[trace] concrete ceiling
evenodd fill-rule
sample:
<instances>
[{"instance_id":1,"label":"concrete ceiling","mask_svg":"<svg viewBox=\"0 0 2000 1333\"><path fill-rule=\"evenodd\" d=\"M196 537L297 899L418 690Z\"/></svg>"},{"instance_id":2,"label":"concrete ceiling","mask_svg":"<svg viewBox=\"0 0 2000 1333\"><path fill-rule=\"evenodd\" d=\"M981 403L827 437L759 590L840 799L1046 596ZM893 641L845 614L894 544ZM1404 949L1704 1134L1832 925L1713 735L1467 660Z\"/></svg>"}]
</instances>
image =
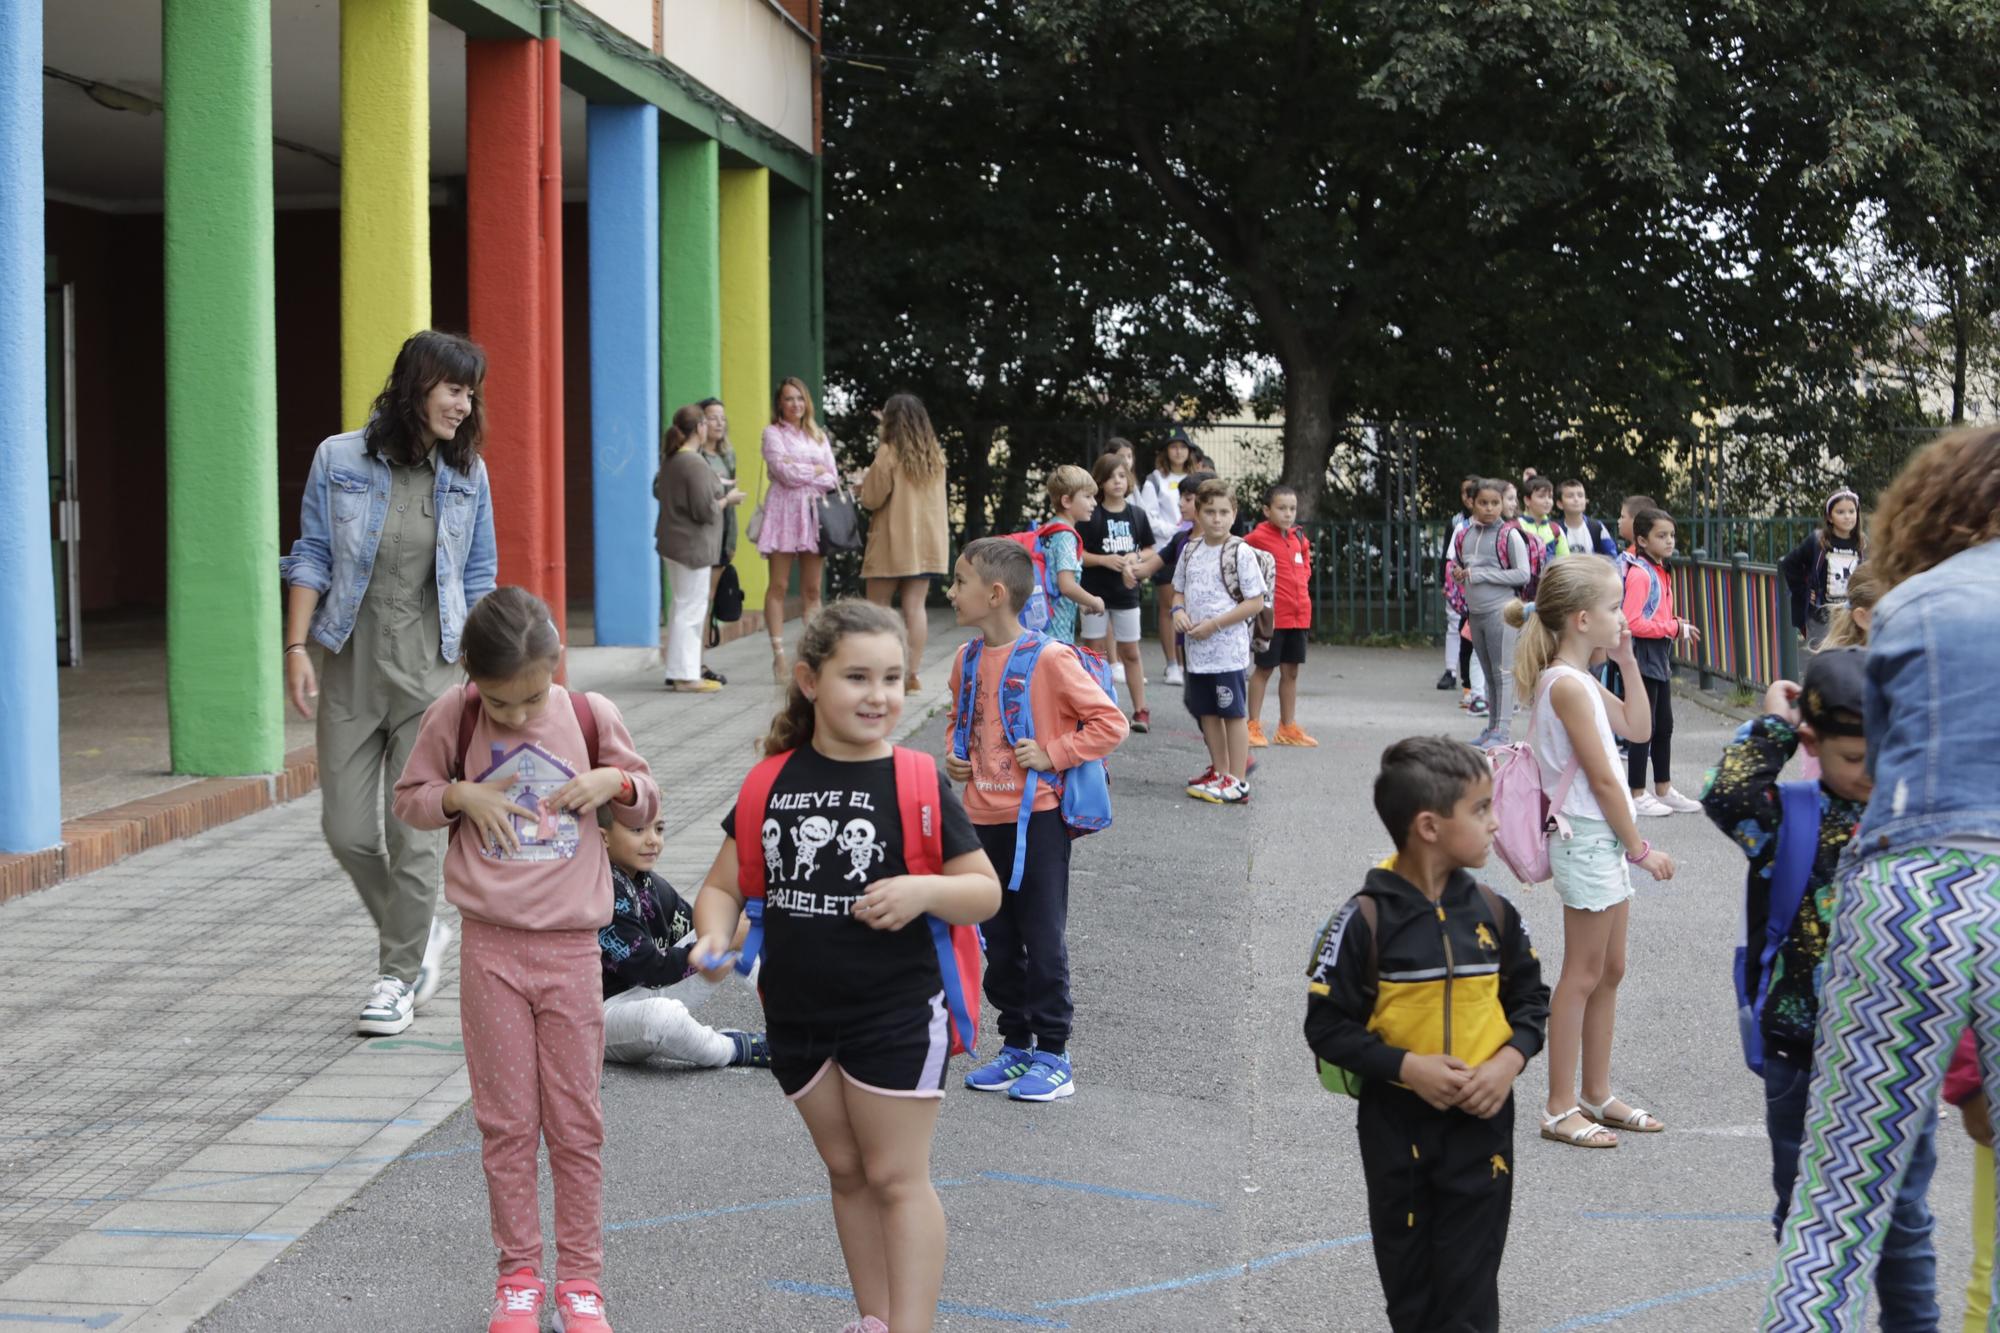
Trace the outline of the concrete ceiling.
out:
<instances>
[{"instance_id":1,"label":"concrete ceiling","mask_svg":"<svg viewBox=\"0 0 2000 1333\"><path fill-rule=\"evenodd\" d=\"M272 0L273 135L309 150L274 148L274 189L280 207L332 207L338 202L339 171L326 160L339 158L339 0ZM102 107L83 87L45 75L45 171L48 194L57 199L115 211L156 211L162 195L162 115ZM44 6L44 66L163 103L161 72L161 14L158 0L63 0ZM431 178L462 177L465 171L465 37L460 31L434 17L430 21ZM566 89L562 98L565 193L577 192L586 183L585 104L581 95Z\"/></svg>"}]
</instances>

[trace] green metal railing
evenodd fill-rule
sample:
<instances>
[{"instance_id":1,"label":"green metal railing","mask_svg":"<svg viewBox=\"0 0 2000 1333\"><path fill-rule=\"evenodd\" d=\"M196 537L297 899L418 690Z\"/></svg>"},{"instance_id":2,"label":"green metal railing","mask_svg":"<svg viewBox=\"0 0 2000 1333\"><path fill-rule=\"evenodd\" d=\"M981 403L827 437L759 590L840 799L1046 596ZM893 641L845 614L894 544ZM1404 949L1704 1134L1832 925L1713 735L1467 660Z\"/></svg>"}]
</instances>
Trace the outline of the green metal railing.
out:
<instances>
[{"instance_id":1,"label":"green metal railing","mask_svg":"<svg viewBox=\"0 0 2000 1333\"><path fill-rule=\"evenodd\" d=\"M1312 596L1316 638L1344 641L1381 638L1441 638L1447 628L1441 575L1450 533L1449 521L1373 520L1311 521L1301 525L1313 548Z\"/></svg>"}]
</instances>

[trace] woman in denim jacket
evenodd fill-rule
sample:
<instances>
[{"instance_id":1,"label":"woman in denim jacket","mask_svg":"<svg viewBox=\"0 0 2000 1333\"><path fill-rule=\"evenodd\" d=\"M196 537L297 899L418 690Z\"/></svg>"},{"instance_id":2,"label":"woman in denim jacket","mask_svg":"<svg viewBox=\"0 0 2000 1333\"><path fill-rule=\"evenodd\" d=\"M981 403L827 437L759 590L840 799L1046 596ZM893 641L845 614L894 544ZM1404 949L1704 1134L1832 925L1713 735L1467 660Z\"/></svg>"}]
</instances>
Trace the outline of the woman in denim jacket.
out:
<instances>
[{"instance_id":1,"label":"woman in denim jacket","mask_svg":"<svg viewBox=\"0 0 2000 1333\"><path fill-rule=\"evenodd\" d=\"M329 437L318 446L302 498L301 532L280 570L289 587L284 633L288 697L302 716L312 716L319 691L307 639L323 647L324 695L317 710L317 749L325 836L336 859L349 874L379 930L379 976L359 1017L358 1030L374 1036L402 1032L435 989L450 931L433 918L443 848L436 834L410 829L388 812L392 789L410 753L425 709L455 682L460 636L469 607L494 588L497 562L487 475L481 455L485 354L475 343L453 335L425 330L406 340L364 429Z\"/></svg>"},{"instance_id":2,"label":"woman in denim jacket","mask_svg":"<svg viewBox=\"0 0 2000 1333\"><path fill-rule=\"evenodd\" d=\"M2000 647L2000 430L1975 430L1946 435L1913 458L1882 498L1871 535L1870 567L1888 588L1872 613L1865 726L1874 792L1842 862L1839 898L1824 967L1805 1153L1764 1328L1809 1333L1858 1328L1895 1195L1962 1030L1970 1020L1987 1033L2000 1024L2000 714L1992 707L1990 675ZM2000 1093L2000 1044L1982 1046L1986 1089Z\"/></svg>"}]
</instances>

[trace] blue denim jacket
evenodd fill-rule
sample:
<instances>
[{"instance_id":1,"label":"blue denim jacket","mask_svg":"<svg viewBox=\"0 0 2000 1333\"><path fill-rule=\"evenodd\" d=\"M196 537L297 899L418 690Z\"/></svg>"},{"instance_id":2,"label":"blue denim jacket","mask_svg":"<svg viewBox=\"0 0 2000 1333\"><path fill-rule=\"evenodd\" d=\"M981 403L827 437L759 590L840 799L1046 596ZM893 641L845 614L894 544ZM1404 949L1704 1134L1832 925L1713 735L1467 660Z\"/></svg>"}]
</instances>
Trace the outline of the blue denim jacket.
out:
<instances>
[{"instance_id":1,"label":"blue denim jacket","mask_svg":"<svg viewBox=\"0 0 2000 1333\"><path fill-rule=\"evenodd\" d=\"M339 651L350 637L372 572L387 511L392 479L388 462L368 456L361 430L329 437L319 445L309 473L301 506L301 534L280 564L281 576L291 585L313 588L323 593L310 627L311 636L331 651ZM496 586L497 558L489 485L484 461L477 462L471 477L456 471L437 458L434 498L438 532L436 569L442 656L447 663L458 660L461 634L468 608Z\"/></svg>"},{"instance_id":2,"label":"blue denim jacket","mask_svg":"<svg viewBox=\"0 0 2000 1333\"><path fill-rule=\"evenodd\" d=\"M1966 550L1898 585L1883 597L1872 616L1865 709L1869 768L1875 780L1874 793L1849 851L1854 857L1872 857L1917 847L1961 845L1966 839L2000 840L2000 712L1995 711L1991 675L2000 652L2000 540Z\"/></svg>"}]
</instances>

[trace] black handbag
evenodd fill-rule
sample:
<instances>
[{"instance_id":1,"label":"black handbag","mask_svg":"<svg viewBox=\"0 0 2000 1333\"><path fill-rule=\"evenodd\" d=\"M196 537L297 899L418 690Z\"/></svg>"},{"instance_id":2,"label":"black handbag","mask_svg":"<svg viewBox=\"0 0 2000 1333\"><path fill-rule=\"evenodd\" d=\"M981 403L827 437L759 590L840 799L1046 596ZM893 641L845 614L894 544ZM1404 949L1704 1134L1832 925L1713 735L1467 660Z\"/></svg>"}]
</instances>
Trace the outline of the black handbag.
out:
<instances>
[{"instance_id":1,"label":"black handbag","mask_svg":"<svg viewBox=\"0 0 2000 1333\"><path fill-rule=\"evenodd\" d=\"M742 618L745 599L739 576L734 565L724 565L718 581L714 601L714 620L723 623L735 623Z\"/></svg>"},{"instance_id":2,"label":"black handbag","mask_svg":"<svg viewBox=\"0 0 2000 1333\"><path fill-rule=\"evenodd\" d=\"M834 551L857 551L863 544L860 509L852 494L843 487L824 496L818 508L819 520L819 549L822 554Z\"/></svg>"}]
</instances>

